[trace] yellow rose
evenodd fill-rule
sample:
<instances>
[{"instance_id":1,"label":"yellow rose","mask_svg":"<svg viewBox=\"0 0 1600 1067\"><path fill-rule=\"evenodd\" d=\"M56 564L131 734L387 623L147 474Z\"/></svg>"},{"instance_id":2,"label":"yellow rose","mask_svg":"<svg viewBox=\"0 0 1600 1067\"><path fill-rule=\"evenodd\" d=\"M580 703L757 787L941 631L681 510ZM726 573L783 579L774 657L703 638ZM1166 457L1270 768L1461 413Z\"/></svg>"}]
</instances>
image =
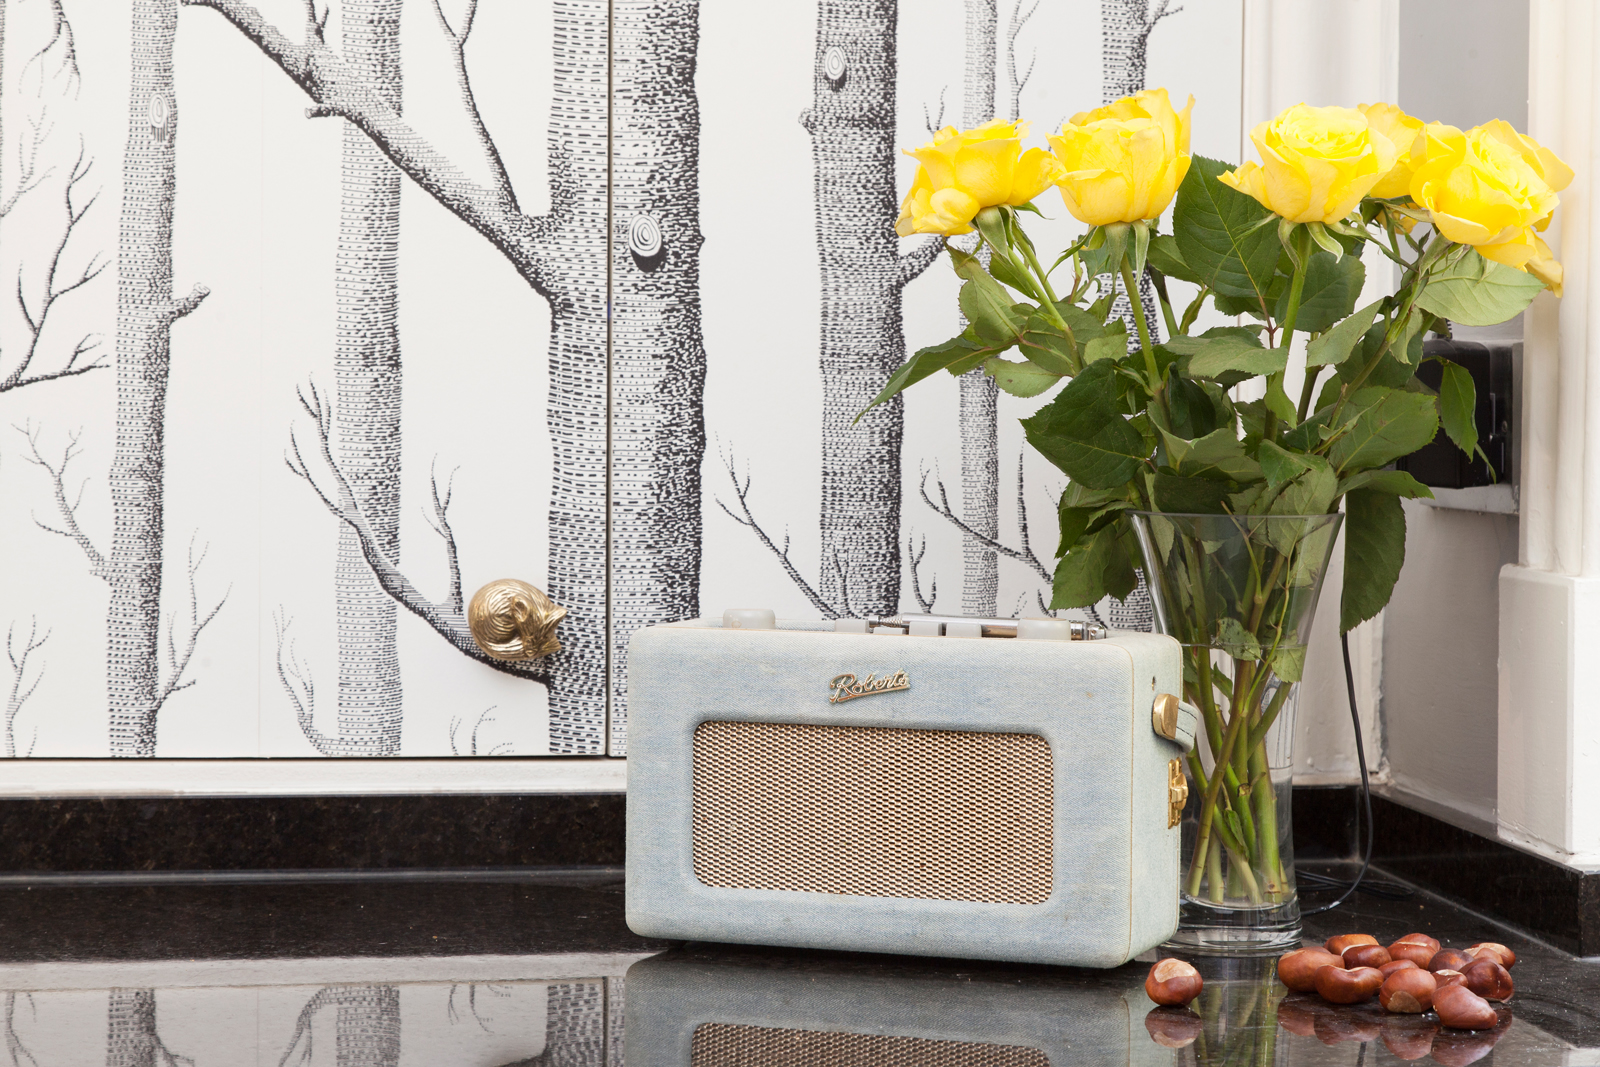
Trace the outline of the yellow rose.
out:
<instances>
[{"instance_id":1,"label":"yellow rose","mask_svg":"<svg viewBox=\"0 0 1600 1067\"><path fill-rule=\"evenodd\" d=\"M1540 145L1532 138L1518 132L1507 121L1495 119L1477 128L1517 151L1526 163L1557 193L1567 188L1574 176L1573 170L1552 151ZM1549 221L1548 215L1535 224L1537 229L1544 230Z\"/></svg>"},{"instance_id":2,"label":"yellow rose","mask_svg":"<svg viewBox=\"0 0 1600 1067\"><path fill-rule=\"evenodd\" d=\"M1362 111L1340 107L1311 107L1303 103L1290 107L1269 122L1258 124L1250 134L1263 160L1261 166L1251 161L1219 177L1222 182L1255 198L1273 212L1294 223L1335 222L1347 217L1394 165L1397 153L1391 141L1374 127Z\"/></svg>"},{"instance_id":3,"label":"yellow rose","mask_svg":"<svg viewBox=\"0 0 1600 1067\"><path fill-rule=\"evenodd\" d=\"M958 131L952 126L940 130L931 142L905 153L918 159L921 165L896 222L896 232L902 236L923 233L954 235L972 232L971 220L986 206L1023 206L1050 186L1059 176L1060 165L1042 148L1022 149L1021 138L1027 133L1027 122L996 120L972 130Z\"/></svg>"},{"instance_id":4,"label":"yellow rose","mask_svg":"<svg viewBox=\"0 0 1600 1067\"><path fill-rule=\"evenodd\" d=\"M1367 195L1381 199L1389 199L1408 195L1412 171L1411 160L1411 147L1424 124L1421 120L1407 114L1391 104L1379 103L1370 105L1359 105L1359 109L1367 116L1371 128L1381 134L1392 143L1396 151L1396 163L1372 188Z\"/></svg>"},{"instance_id":5,"label":"yellow rose","mask_svg":"<svg viewBox=\"0 0 1600 1067\"><path fill-rule=\"evenodd\" d=\"M1560 200L1542 175L1546 173L1567 182L1572 172L1547 150L1505 143L1501 131L1480 126L1464 133L1455 127L1430 122L1413 147L1412 199L1428 213L1436 229L1450 241L1473 246L1485 257L1523 270L1534 258L1551 262L1548 248L1535 235L1535 226L1547 220Z\"/></svg>"},{"instance_id":6,"label":"yellow rose","mask_svg":"<svg viewBox=\"0 0 1600 1067\"><path fill-rule=\"evenodd\" d=\"M1074 115L1049 142L1065 173L1057 182L1067 209L1080 221L1095 226L1158 218L1173 198L1189 167L1190 113L1194 102L1192 95L1181 113L1173 109L1166 88L1144 91L1099 109Z\"/></svg>"},{"instance_id":7,"label":"yellow rose","mask_svg":"<svg viewBox=\"0 0 1600 1067\"><path fill-rule=\"evenodd\" d=\"M1550 247L1541 239L1536 236L1532 239L1535 246L1535 254L1527 262L1524 267L1527 272L1543 281L1557 298L1563 296L1563 267L1553 256Z\"/></svg>"}]
</instances>

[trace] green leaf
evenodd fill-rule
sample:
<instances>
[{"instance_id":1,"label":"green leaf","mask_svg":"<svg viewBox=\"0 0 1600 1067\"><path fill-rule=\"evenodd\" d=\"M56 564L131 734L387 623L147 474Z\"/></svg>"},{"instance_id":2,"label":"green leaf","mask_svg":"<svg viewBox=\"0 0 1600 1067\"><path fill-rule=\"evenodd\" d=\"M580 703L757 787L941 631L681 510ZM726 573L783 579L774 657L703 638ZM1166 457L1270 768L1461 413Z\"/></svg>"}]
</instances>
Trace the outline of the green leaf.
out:
<instances>
[{"instance_id":1,"label":"green leaf","mask_svg":"<svg viewBox=\"0 0 1600 1067\"><path fill-rule=\"evenodd\" d=\"M1280 379L1275 377L1268 379L1264 401L1268 409L1286 426L1294 426L1298 418L1298 411L1294 403L1288 396Z\"/></svg>"},{"instance_id":2,"label":"green leaf","mask_svg":"<svg viewBox=\"0 0 1600 1067\"><path fill-rule=\"evenodd\" d=\"M1317 456L1306 456L1307 469L1287 484L1271 505L1268 513L1276 515L1318 515L1327 513L1336 496L1338 480L1327 460ZM1279 549L1288 552L1298 535L1289 531Z\"/></svg>"},{"instance_id":3,"label":"green leaf","mask_svg":"<svg viewBox=\"0 0 1600 1067\"><path fill-rule=\"evenodd\" d=\"M1360 410L1352 425L1334 443L1327 454L1339 474L1383 466L1424 446L1432 440L1438 430L1438 416L1434 397L1410 392L1375 388L1361 390L1351 398L1351 405Z\"/></svg>"},{"instance_id":4,"label":"green leaf","mask_svg":"<svg viewBox=\"0 0 1600 1067\"><path fill-rule=\"evenodd\" d=\"M1071 375L1075 368L1076 349L1074 337L1069 333L1064 333L1054 324L1048 320L1040 309L1034 308L1027 318L1023 335L1018 343L1019 351L1030 361L1043 369L1059 376Z\"/></svg>"},{"instance_id":5,"label":"green leaf","mask_svg":"<svg viewBox=\"0 0 1600 1067\"><path fill-rule=\"evenodd\" d=\"M1261 647L1256 637L1247 630L1239 620L1230 615L1221 619L1217 628L1216 641L1218 646L1235 659L1250 661L1261 659Z\"/></svg>"},{"instance_id":6,"label":"green leaf","mask_svg":"<svg viewBox=\"0 0 1600 1067\"><path fill-rule=\"evenodd\" d=\"M1019 337L1025 317L1014 310L1012 297L984 268L977 256L952 247L951 252L955 273L966 281L957 297L960 308L983 342L1010 345Z\"/></svg>"},{"instance_id":7,"label":"green leaf","mask_svg":"<svg viewBox=\"0 0 1600 1067\"><path fill-rule=\"evenodd\" d=\"M1267 664L1274 674L1283 682L1297 682L1302 680L1307 648L1303 645L1278 646L1267 657Z\"/></svg>"},{"instance_id":8,"label":"green leaf","mask_svg":"<svg viewBox=\"0 0 1600 1067\"><path fill-rule=\"evenodd\" d=\"M1404 563L1406 534L1404 512L1398 497L1366 488L1357 488L1346 496L1344 583L1341 604L1341 632L1347 632L1360 623L1375 616L1387 604Z\"/></svg>"},{"instance_id":9,"label":"green leaf","mask_svg":"<svg viewBox=\"0 0 1600 1067\"><path fill-rule=\"evenodd\" d=\"M1118 524L1111 524L1077 544L1059 561L1053 577L1051 608L1055 610L1093 605L1107 595L1125 597L1135 584L1133 568L1126 549L1119 541Z\"/></svg>"},{"instance_id":10,"label":"green leaf","mask_svg":"<svg viewBox=\"0 0 1600 1067\"><path fill-rule=\"evenodd\" d=\"M1381 493L1408 498L1432 498L1433 494L1429 487L1419 482L1411 475L1405 471L1379 469L1360 472L1340 481L1337 493L1342 496L1358 488L1369 488Z\"/></svg>"},{"instance_id":11,"label":"green leaf","mask_svg":"<svg viewBox=\"0 0 1600 1067\"><path fill-rule=\"evenodd\" d=\"M1072 332L1075 338L1091 338L1099 336L1106 324L1103 318L1097 318L1084 309L1065 300L1056 302L1057 311Z\"/></svg>"},{"instance_id":12,"label":"green leaf","mask_svg":"<svg viewBox=\"0 0 1600 1067\"><path fill-rule=\"evenodd\" d=\"M1069 493L1064 493L1058 511L1060 539L1056 557L1061 558L1084 536L1095 533L1117 519L1123 511L1134 506L1123 498L1100 506L1071 506L1068 502Z\"/></svg>"},{"instance_id":13,"label":"green leaf","mask_svg":"<svg viewBox=\"0 0 1600 1067\"><path fill-rule=\"evenodd\" d=\"M976 343L963 335L940 344L920 349L894 373L884 387L863 412L889 399L909 386L970 357L987 358L993 350Z\"/></svg>"},{"instance_id":14,"label":"green leaf","mask_svg":"<svg viewBox=\"0 0 1600 1067\"><path fill-rule=\"evenodd\" d=\"M1203 384L1175 374L1167 381L1167 402L1171 417L1171 429L1174 434L1185 439L1199 438L1214 431L1225 422L1232 423L1223 410L1219 411L1216 400Z\"/></svg>"},{"instance_id":15,"label":"green leaf","mask_svg":"<svg viewBox=\"0 0 1600 1067\"><path fill-rule=\"evenodd\" d=\"M1459 364L1441 359L1442 377L1438 397L1438 407L1441 421L1446 434L1467 456L1472 456L1478 445L1478 435L1475 418L1476 406L1475 384L1469 371Z\"/></svg>"},{"instance_id":16,"label":"green leaf","mask_svg":"<svg viewBox=\"0 0 1600 1067\"><path fill-rule=\"evenodd\" d=\"M1268 295L1277 266L1279 249L1276 233L1270 225L1262 225L1274 217L1253 198L1221 183L1217 176L1232 168L1218 161L1195 154L1178 192L1174 218L1174 239L1183 261L1200 280L1222 296L1261 298Z\"/></svg>"},{"instance_id":17,"label":"green leaf","mask_svg":"<svg viewBox=\"0 0 1600 1067\"><path fill-rule=\"evenodd\" d=\"M1372 324L1383 301L1380 299L1356 311L1318 337L1310 341L1307 346L1307 366L1339 364L1345 360Z\"/></svg>"},{"instance_id":18,"label":"green leaf","mask_svg":"<svg viewBox=\"0 0 1600 1067\"><path fill-rule=\"evenodd\" d=\"M999 388L1012 395L1025 398L1039 395L1061 381L1062 376L1044 369L1031 362L1015 362L995 357L987 360L984 364L985 373L994 379Z\"/></svg>"},{"instance_id":19,"label":"green leaf","mask_svg":"<svg viewBox=\"0 0 1600 1067\"><path fill-rule=\"evenodd\" d=\"M1257 457L1269 487L1274 490L1297 477L1311 467L1310 456L1288 451L1270 440L1263 440L1258 448Z\"/></svg>"},{"instance_id":20,"label":"green leaf","mask_svg":"<svg viewBox=\"0 0 1600 1067\"><path fill-rule=\"evenodd\" d=\"M1156 509L1169 513L1223 513L1222 505L1227 496L1227 482L1200 477L1187 477L1157 472L1151 479L1152 494Z\"/></svg>"},{"instance_id":21,"label":"green leaf","mask_svg":"<svg viewBox=\"0 0 1600 1067\"><path fill-rule=\"evenodd\" d=\"M1415 303L1422 308L1455 323L1470 326L1488 326L1508 320L1526 308L1544 287L1542 282L1525 272L1488 260L1472 249L1455 263L1433 275Z\"/></svg>"},{"instance_id":22,"label":"green leaf","mask_svg":"<svg viewBox=\"0 0 1600 1067\"><path fill-rule=\"evenodd\" d=\"M1104 328L1103 334L1088 341L1084 350L1084 359L1086 364L1107 359L1120 359L1127 354L1127 336L1125 323L1119 318Z\"/></svg>"},{"instance_id":23,"label":"green leaf","mask_svg":"<svg viewBox=\"0 0 1600 1067\"><path fill-rule=\"evenodd\" d=\"M1250 315L1263 320L1266 316L1261 300L1257 296L1245 297L1231 297L1220 294L1213 294L1213 302L1218 312L1225 315ZM1266 306L1271 307L1270 299Z\"/></svg>"},{"instance_id":24,"label":"green leaf","mask_svg":"<svg viewBox=\"0 0 1600 1067\"><path fill-rule=\"evenodd\" d=\"M1337 260L1327 252L1319 252L1309 258L1301 301L1294 325L1298 332L1318 333L1328 330L1351 314L1365 280L1365 269L1359 257L1350 256ZM1280 322L1285 320L1289 296L1286 291L1277 301L1274 316Z\"/></svg>"},{"instance_id":25,"label":"green leaf","mask_svg":"<svg viewBox=\"0 0 1600 1067\"><path fill-rule=\"evenodd\" d=\"M1024 272L1007 258L996 254L992 255L988 267L989 272L995 279L1025 295L1030 299L1037 301L1042 299L1031 277Z\"/></svg>"},{"instance_id":26,"label":"green leaf","mask_svg":"<svg viewBox=\"0 0 1600 1067\"><path fill-rule=\"evenodd\" d=\"M1180 337L1171 339L1166 345L1170 350L1190 356L1185 369L1188 376L1214 379L1231 372L1253 375L1274 373L1284 370L1286 365L1286 351L1279 349L1265 349L1253 337L1247 341L1236 336L1220 336L1211 338Z\"/></svg>"},{"instance_id":27,"label":"green leaf","mask_svg":"<svg viewBox=\"0 0 1600 1067\"><path fill-rule=\"evenodd\" d=\"M1085 367L1052 401L1022 423L1028 442L1072 479L1093 488L1115 488L1127 482L1148 455L1143 436L1117 410L1116 368L1111 360L1103 360Z\"/></svg>"},{"instance_id":28,"label":"green leaf","mask_svg":"<svg viewBox=\"0 0 1600 1067\"><path fill-rule=\"evenodd\" d=\"M1224 479L1239 482L1255 481L1262 477L1261 466L1246 454L1242 442L1238 440L1233 426L1225 426L1195 441L1178 438L1164 430L1160 431L1170 467L1181 475Z\"/></svg>"},{"instance_id":29,"label":"green leaf","mask_svg":"<svg viewBox=\"0 0 1600 1067\"><path fill-rule=\"evenodd\" d=\"M1148 253L1148 265L1166 276L1198 285L1202 284L1202 280L1183 260L1174 237L1168 234L1159 234L1151 237Z\"/></svg>"}]
</instances>

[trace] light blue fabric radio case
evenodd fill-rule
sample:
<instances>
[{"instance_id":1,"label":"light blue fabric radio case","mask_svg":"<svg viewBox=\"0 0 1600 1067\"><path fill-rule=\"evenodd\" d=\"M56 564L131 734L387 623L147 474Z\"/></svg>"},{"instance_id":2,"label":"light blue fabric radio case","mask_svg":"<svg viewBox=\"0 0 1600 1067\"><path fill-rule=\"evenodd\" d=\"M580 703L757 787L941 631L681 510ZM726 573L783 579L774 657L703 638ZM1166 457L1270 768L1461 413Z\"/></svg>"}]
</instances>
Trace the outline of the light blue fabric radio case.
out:
<instances>
[{"instance_id":1,"label":"light blue fabric radio case","mask_svg":"<svg viewBox=\"0 0 1600 1067\"><path fill-rule=\"evenodd\" d=\"M1117 966L1173 935L1178 919L1179 817L1186 792L1181 757L1193 743L1197 714L1170 694L1181 693L1179 646L1168 636L1118 631L1088 640L1094 629L1062 620L960 620L925 616L836 623L774 622L770 612L742 611L708 620L654 626L635 633L629 651L630 748L627 805L627 921L633 932L651 937L1103 967Z\"/></svg>"}]
</instances>

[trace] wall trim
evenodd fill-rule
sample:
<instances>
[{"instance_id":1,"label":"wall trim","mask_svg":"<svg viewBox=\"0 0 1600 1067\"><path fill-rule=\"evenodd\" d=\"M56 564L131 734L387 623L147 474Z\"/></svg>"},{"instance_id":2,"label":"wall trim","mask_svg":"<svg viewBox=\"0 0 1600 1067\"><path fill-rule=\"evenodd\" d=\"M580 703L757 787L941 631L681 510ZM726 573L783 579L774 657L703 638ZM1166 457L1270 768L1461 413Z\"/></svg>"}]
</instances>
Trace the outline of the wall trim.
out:
<instances>
[{"instance_id":1,"label":"wall trim","mask_svg":"<svg viewBox=\"0 0 1600 1067\"><path fill-rule=\"evenodd\" d=\"M151 759L147 760L67 759L0 760L0 799L100 797L211 797L584 794L625 792L627 760L602 757L576 758L470 758L438 759Z\"/></svg>"}]
</instances>

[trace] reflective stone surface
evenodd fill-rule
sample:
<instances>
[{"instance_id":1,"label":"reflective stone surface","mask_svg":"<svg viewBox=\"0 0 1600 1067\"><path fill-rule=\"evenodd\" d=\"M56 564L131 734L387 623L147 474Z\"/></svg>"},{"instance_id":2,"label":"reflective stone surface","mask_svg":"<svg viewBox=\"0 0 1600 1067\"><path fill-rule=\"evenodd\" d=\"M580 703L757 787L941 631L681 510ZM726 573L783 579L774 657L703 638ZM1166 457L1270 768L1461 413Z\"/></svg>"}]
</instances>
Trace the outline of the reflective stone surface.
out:
<instances>
[{"instance_id":1,"label":"reflective stone surface","mask_svg":"<svg viewBox=\"0 0 1600 1067\"><path fill-rule=\"evenodd\" d=\"M1268 960L1196 959L1207 987L1190 1009L1154 1007L1142 989L1149 961L1100 971L648 941L626 931L618 872L590 870L473 879L287 883L248 880L224 884L45 884L0 886L0 1018L11 1067L104 1063L109 1067L328 1065L332 1067L503 1067L542 1064L648 1067L876 1067L1100 1064L1201 1065L1464 1063L1552 1065L1600 1064L1600 960L1582 961L1422 893L1398 901L1363 897L1337 912L1308 919L1308 939L1361 930L1386 941L1420 930L1455 945L1496 939L1517 949L1516 992L1493 1031L1465 1033L1442 1029L1430 1016L1386 1016L1375 1003L1339 1009L1310 996L1286 995Z\"/></svg>"}]
</instances>

